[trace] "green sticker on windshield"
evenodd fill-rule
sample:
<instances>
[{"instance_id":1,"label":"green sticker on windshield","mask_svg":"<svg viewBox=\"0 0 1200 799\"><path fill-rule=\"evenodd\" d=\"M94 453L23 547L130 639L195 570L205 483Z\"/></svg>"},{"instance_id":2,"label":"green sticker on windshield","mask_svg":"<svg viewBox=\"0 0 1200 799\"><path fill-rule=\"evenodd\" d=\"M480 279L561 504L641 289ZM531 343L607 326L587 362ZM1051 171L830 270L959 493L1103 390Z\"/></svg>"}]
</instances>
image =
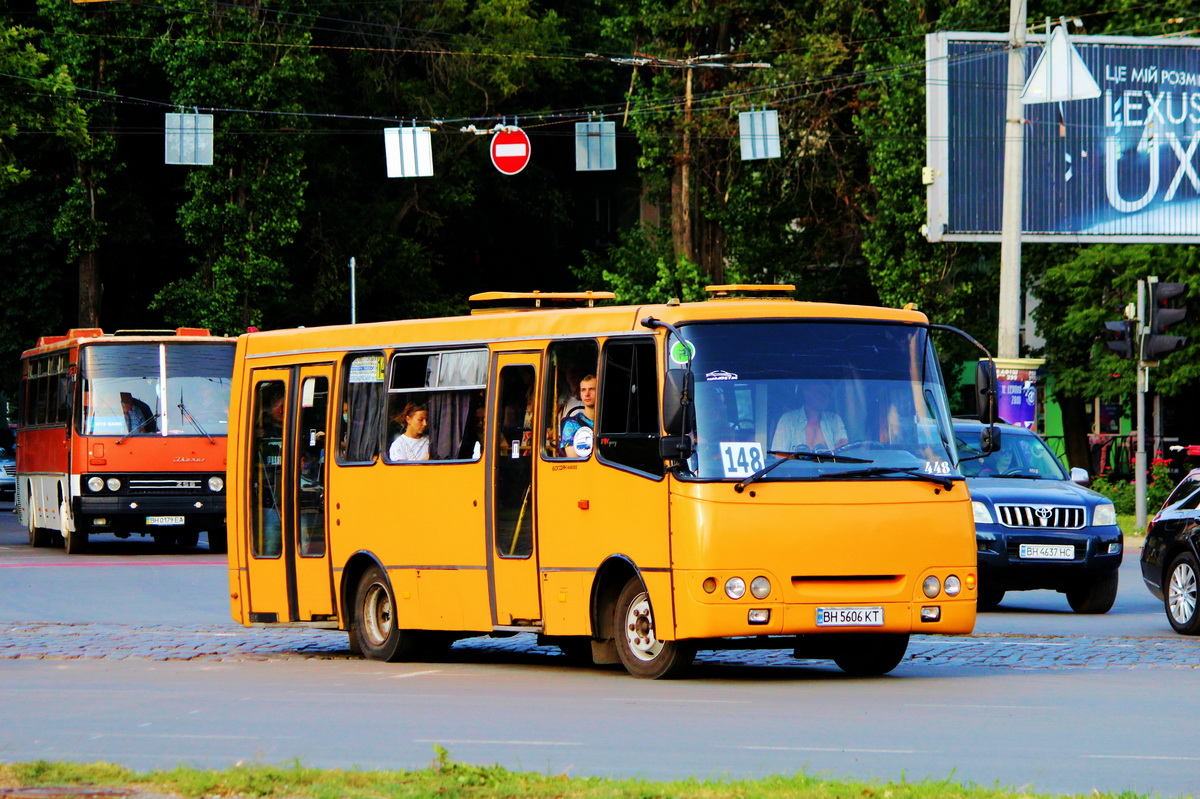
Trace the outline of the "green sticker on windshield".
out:
<instances>
[{"instance_id":1,"label":"green sticker on windshield","mask_svg":"<svg viewBox=\"0 0 1200 799\"><path fill-rule=\"evenodd\" d=\"M675 341L670 350L670 357L673 362L680 365L685 365L695 356L696 350L695 345L689 342Z\"/></svg>"}]
</instances>

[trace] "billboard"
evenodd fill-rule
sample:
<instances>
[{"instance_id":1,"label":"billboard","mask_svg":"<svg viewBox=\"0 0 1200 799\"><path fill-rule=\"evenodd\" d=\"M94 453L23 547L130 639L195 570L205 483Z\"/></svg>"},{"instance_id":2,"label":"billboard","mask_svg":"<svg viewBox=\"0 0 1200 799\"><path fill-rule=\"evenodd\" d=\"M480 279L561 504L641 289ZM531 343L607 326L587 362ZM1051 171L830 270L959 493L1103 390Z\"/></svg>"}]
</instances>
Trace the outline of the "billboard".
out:
<instances>
[{"instance_id":1,"label":"billboard","mask_svg":"<svg viewBox=\"0 0 1200 799\"><path fill-rule=\"evenodd\" d=\"M1103 93L1099 98L1025 105L1022 240L1029 242L1200 242L1200 39L1072 36L1072 43ZM1007 66L1007 33L943 32L926 36L927 168L928 223L925 233L929 241L999 241L1001 232ZM1044 34L1029 36L1025 78L1031 73L1047 39Z\"/></svg>"}]
</instances>

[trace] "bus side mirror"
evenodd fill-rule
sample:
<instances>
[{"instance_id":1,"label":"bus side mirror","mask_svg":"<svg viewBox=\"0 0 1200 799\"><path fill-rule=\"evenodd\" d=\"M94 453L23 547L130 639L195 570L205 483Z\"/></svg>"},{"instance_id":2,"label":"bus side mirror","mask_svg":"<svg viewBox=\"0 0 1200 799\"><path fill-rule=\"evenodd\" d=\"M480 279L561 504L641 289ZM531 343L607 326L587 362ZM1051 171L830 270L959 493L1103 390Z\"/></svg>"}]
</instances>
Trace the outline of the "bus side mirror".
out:
<instances>
[{"instance_id":1,"label":"bus side mirror","mask_svg":"<svg viewBox=\"0 0 1200 799\"><path fill-rule=\"evenodd\" d=\"M686 432L685 427L693 394L693 376L691 371L686 369L667 369L665 377L662 399L662 412L664 429L668 436L681 436Z\"/></svg>"},{"instance_id":2,"label":"bus side mirror","mask_svg":"<svg viewBox=\"0 0 1200 799\"><path fill-rule=\"evenodd\" d=\"M980 451L984 453L992 453L1000 450L1001 444L1001 429L992 425L983 429L980 436Z\"/></svg>"},{"instance_id":3,"label":"bus side mirror","mask_svg":"<svg viewBox=\"0 0 1200 799\"><path fill-rule=\"evenodd\" d=\"M665 436L659 440L660 457L664 460L673 461L686 461L693 455L693 445L691 436L683 436Z\"/></svg>"},{"instance_id":4,"label":"bus side mirror","mask_svg":"<svg viewBox=\"0 0 1200 799\"><path fill-rule=\"evenodd\" d=\"M988 360L977 362L976 369L975 390L978 419L985 424L992 425L998 421L997 407L998 383L994 361Z\"/></svg>"}]
</instances>

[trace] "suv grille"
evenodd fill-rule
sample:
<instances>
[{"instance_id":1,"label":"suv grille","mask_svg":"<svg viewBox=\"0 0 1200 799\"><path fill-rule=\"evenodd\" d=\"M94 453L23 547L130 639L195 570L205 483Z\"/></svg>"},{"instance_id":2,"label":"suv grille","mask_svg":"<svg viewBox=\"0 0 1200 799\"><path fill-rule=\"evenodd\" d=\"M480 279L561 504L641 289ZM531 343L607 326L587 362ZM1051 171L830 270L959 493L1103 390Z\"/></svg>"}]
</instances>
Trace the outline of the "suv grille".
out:
<instances>
[{"instance_id":1,"label":"suv grille","mask_svg":"<svg viewBox=\"0 0 1200 799\"><path fill-rule=\"evenodd\" d=\"M1086 509L1082 507L1060 507L1040 505L997 505L996 509L998 518L1001 524L1008 527L1042 529L1078 529L1084 527Z\"/></svg>"}]
</instances>

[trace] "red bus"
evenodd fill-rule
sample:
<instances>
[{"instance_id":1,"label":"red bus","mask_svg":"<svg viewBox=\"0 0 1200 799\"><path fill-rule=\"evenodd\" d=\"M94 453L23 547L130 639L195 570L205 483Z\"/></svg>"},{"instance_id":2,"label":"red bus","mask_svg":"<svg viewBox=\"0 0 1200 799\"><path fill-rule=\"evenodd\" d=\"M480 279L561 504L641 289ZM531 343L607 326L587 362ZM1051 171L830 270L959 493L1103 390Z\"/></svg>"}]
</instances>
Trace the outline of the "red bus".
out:
<instances>
[{"instance_id":1,"label":"red bus","mask_svg":"<svg viewBox=\"0 0 1200 799\"><path fill-rule=\"evenodd\" d=\"M212 552L226 552L225 511L226 433L235 339L214 337L204 328L181 328L171 331L120 331L107 335L99 328L72 329L65 336L41 336L36 347L22 353L17 436L17 512L33 547L62 543L70 555L84 551L91 535L150 536L162 546L195 546L204 531Z\"/></svg>"}]
</instances>

